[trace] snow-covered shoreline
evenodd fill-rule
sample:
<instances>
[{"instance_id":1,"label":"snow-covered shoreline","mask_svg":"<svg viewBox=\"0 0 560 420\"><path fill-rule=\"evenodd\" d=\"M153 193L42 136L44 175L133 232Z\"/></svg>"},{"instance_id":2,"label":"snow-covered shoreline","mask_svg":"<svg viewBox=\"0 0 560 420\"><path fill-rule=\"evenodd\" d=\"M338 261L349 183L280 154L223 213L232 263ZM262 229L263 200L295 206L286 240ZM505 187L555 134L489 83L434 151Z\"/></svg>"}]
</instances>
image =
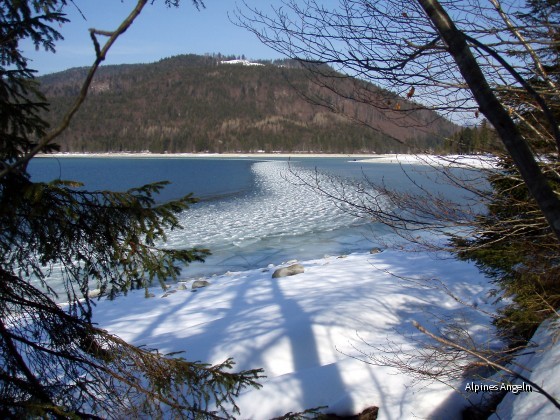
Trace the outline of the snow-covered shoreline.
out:
<instances>
[{"instance_id":1,"label":"snow-covered shoreline","mask_svg":"<svg viewBox=\"0 0 560 420\"><path fill-rule=\"evenodd\" d=\"M144 291L133 291L114 302L100 300L94 312L94 322L131 343L157 349L163 353L185 351L184 358L217 364L232 356L236 362L235 370L264 368L267 376L261 390L246 390L239 399L241 418L266 419L319 406L329 406L325 411L345 415L355 414L371 406L379 406L379 418L459 418L464 407L488 394L473 392L469 386L473 377L452 383L453 388L438 382L416 383L413 378L390 367L368 364L370 353L385 356L382 350L398 349L400 355L421 353L418 339L426 338L411 325L414 320L435 332L446 321L461 323L478 342L493 345L495 341L490 317L469 307L495 312L489 292L494 287L472 264L454 259L451 254L404 250L398 245L377 254L362 252L298 261L306 268L303 274L272 280L272 273L278 266L264 253L262 263L247 262L248 269L204 278L210 285L192 292L190 287L197 278L186 268L181 279L187 290L172 283L168 290L152 287L153 298L144 299ZM369 162L437 165L440 158L452 166L477 167L478 157L441 157L429 155L377 155L360 161L357 155L288 155L292 157L343 157L358 164ZM555 416L555 407L538 400L539 394L526 392L507 400L505 411L515 418L517 407L522 398L527 409L517 418ZM553 359L558 351L534 356L530 362L537 379L545 377L548 382L546 388L557 396L560 386L552 380L560 371ZM247 155L182 155L126 154L103 155L54 155L58 157L221 158L267 158L263 154ZM267 190L282 193L276 200L281 211L288 205L284 197L287 191L283 184L266 184ZM260 162L267 182L277 180L275 166L280 162ZM240 227L239 234L250 228L253 218L247 216L247 208L243 208L228 221L236 222L244 218L248 225ZM266 213L280 214L260 201L255 206ZM305 247L298 243L293 254L305 259ZM223 232L227 223L213 214L211 218ZM309 219L325 212L311 207ZM307 195L300 199L294 194L294 203L306 203ZM458 303L449 292L461 299L466 305ZM486 385L480 378L473 378L477 384ZM227 238L237 237L225 231Z\"/></svg>"},{"instance_id":2,"label":"snow-covered shoreline","mask_svg":"<svg viewBox=\"0 0 560 420\"><path fill-rule=\"evenodd\" d=\"M496 157L489 155L440 155L418 154L394 154L392 155L379 155L375 157L359 160L360 163L385 163L410 164L448 167L483 168L494 168L496 165Z\"/></svg>"},{"instance_id":3,"label":"snow-covered shoreline","mask_svg":"<svg viewBox=\"0 0 560 420\"><path fill-rule=\"evenodd\" d=\"M473 336L482 342L492 339L490 319L480 312L469 309L449 296L449 291L478 308L491 309L488 296L490 285L472 264L455 260L446 255L386 250L378 254L360 253L300 262L305 268L305 273L278 279L270 278L276 265L208 278L210 285L194 292L174 284L167 290L152 288L153 298L145 300L143 291L134 291L114 302L99 301L93 318L102 327L135 344L156 348L165 353L184 350L186 359L216 363L233 356L237 370L263 367L267 376L261 390L247 390L239 399L242 418L265 419L318 406L329 406L326 411L346 415L360 412L368 406L379 406L379 418L456 418L468 402L465 397L479 398L476 393L458 393L442 383L414 383L413 379L388 367L371 365L359 360L376 349L392 345L416 353L422 336L412 325L413 319L430 329L439 328L443 319L464 322ZM195 280L184 278L188 286ZM464 383L454 383L459 390Z\"/></svg>"},{"instance_id":4,"label":"snow-covered shoreline","mask_svg":"<svg viewBox=\"0 0 560 420\"><path fill-rule=\"evenodd\" d=\"M395 156L392 155L356 154L332 154L293 152L295 153L263 153L265 152L246 153L157 153L147 152L114 152L100 153L96 152L88 153L68 152L49 154L40 154L36 157L91 157L120 158L126 157L135 158L229 158L269 158L276 157L280 158L301 157L312 157L316 158L325 157L333 157L359 159L375 158L377 156Z\"/></svg>"},{"instance_id":5,"label":"snow-covered shoreline","mask_svg":"<svg viewBox=\"0 0 560 420\"><path fill-rule=\"evenodd\" d=\"M496 345L490 318L483 311L495 312L489 292L492 286L472 264L454 259L449 254L385 250L379 253L359 253L302 261L305 272L290 277L272 278L276 265L206 278L210 285L193 291L190 287L195 280L186 277L166 290L151 288L153 297L145 298L144 291L133 291L114 302L104 300L98 301L93 318L102 327L132 343L158 349L164 353L183 351L186 359L218 364L231 356L236 360L235 371L263 367L267 377L261 381L263 389L243 391L237 402L241 409L241 418L267 419L320 406L329 406L322 411L351 416L371 406L379 407L379 419L428 418L460 419L462 410L470 404L491 396L491 391L476 392L475 385L490 389L501 385L521 392L509 392L497 412L509 418L554 418L558 410L541 395L517 380L513 388L507 379L471 377L445 384L438 381L418 382L412 377L393 368L375 364L369 355L392 356L385 351L394 351L403 360L422 351L421 342L427 338L412 326L414 320L432 331L442 328L444 323L455 322L466 328L473 339L486 346ZM540 347L520 361L528 368L524 373L557 397L560 393L558 355L560 348L551 337L552 331L543 327L535 337Z\"/></svg>"},{"instance_id":6,"label":"snow-covered shoreline","mask_svg":"<svg viewBox=\"0 0 560 420\"><path fill-rule=\"evenodd\" d=\"M283 158L347 158L358 163L389 163L426 165L457 166L477 168L487 168L495 166L495 157L488 155L441 155L419 154L350 154L294 153L190 153L167 153L131 152L85 153L66 152L53 154L41 154L36 157L47 158L51 157L60 158L73 158L77 157L84 158L167 158L171 159L190 158L256 159Z\"/></svg>"}]
</instances>

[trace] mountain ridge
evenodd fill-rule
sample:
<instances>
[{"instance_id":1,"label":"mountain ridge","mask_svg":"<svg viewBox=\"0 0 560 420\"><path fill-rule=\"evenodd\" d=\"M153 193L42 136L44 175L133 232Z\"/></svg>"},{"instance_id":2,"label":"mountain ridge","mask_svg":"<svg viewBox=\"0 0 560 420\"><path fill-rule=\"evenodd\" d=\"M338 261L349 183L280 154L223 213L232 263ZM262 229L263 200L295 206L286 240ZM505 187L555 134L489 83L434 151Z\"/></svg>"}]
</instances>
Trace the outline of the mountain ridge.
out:
<instances>
[{"instance_id":1,"label":"mountain ridge","mask_svg":"<svg viewBox=\"0 0 560 420\"><path fill-rule=\"evenodd\" d=\"M376 153L406 152L413 150L440 150L444 144L444 139L457 130L456 126L428 109L412 111L395 122L387 110L382 110L354 101L341 99L326 89L319 88L310 81L304 68L289 60L279 60L275 62L257 61L256 67L226 62L232 57L183 55L163 59L151 64L126 64L101 67L91 85L87 98L66 132L58 140L64 152L117 152L121 151L182 152L257 152ZM88 68L75 68L37 78L50 103L50 111L46 117L53 125L59 121L79 91ZM327 101L340 104L346 114L365 123L360 125L346 117L309 102L305 97L320 94ZM396 102L406 105L406 101L393 95ZM344 78L339 83L349 83Z\"/></svg>"}]
</instances>

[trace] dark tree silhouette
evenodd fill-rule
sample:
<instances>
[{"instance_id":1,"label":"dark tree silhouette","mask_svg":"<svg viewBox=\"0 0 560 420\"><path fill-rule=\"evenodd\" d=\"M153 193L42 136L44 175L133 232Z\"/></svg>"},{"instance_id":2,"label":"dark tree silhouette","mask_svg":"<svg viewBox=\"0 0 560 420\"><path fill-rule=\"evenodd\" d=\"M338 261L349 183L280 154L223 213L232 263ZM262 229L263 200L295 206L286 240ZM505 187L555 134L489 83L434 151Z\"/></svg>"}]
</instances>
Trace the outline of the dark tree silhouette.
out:
<instances>
[{"instance_id":1,"label":"dark tree silhouette","mask_svg":"<svg viewBox=\"0 0 560 420\"><path fill-rule=\"evenodd\" d=\"M257 387L261 369L232 373L232 359L214 366L188 361L176 355L163 355L153 350L133 346L91 324L92 300L89 292L92 285L110 298L133 287L147 287L153 282L176 278L182 265L203 260L208 253L205 249L172 250L157 246L164 239L166 230L180 228L176 215L195 201L191 196L157 206L153 197L165 186L164 182L140 187L121 193L104 191L89 192L76 189L77 183L59 180L48 183L31 182L26 165L38 152L48 153L57 149L56 141L84 100L96 70L117 38L130 26L149 1L139 0L129 15L115 31L90 30L96 57L74 104L59 125L50 130L41 115L48 108L19 45L23 39L30 38L37 48L54 51L56 41L62 38L55 27L66 22L64 9L75 6L72 0L7 0L0 5L0 318L0 416L8 418L33 416L63 418L74 417L97 418L136 416L165 416L189 418L228 416L236 410L235 398L245 386ZM63 281L69 306L64 310L55 303L56 295L50 283L53 274ZM165 0L169 6L177 6L179 1ZM193 0L194 6L203 7L202 1Z\"/></svg>"}]
</instances>

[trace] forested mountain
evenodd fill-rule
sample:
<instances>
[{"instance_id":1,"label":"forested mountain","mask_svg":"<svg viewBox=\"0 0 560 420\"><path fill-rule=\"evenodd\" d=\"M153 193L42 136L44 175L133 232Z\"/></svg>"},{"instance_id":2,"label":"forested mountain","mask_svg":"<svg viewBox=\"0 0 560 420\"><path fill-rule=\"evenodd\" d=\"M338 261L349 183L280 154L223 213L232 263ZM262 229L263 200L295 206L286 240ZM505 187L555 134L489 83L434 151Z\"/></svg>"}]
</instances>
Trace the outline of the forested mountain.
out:
<instances>
[{"instance_id":1,"label":"forested mountain","mask_svg":"<svg viewBox=\"0 0 560 420\"><path fill-rule=\"evenodd\" d=\"M343 101L327 90L318 88L307 78L305 70L287 61L258 65L226 64L220 55L206 56L184 55L161 60L156 63L101 67L95 78L88 97L69 128L59 140L63 151L88 152L133 151L170 152L238 152L272 151L335 152L406 152L412 150L443 150L444 140L458 128L429 110L419 110L394 117L394 111L384 111L347 99L343 105L345 114L364 121L369 127L310 103L303 97L313 92L333 101ZM87 68L77 68L39 78L51 105L48 119L54 124L59 121L74 99L86 74ZM349 83L349 79L341 79L339 83Z\"/></svg>"}]
</instances>

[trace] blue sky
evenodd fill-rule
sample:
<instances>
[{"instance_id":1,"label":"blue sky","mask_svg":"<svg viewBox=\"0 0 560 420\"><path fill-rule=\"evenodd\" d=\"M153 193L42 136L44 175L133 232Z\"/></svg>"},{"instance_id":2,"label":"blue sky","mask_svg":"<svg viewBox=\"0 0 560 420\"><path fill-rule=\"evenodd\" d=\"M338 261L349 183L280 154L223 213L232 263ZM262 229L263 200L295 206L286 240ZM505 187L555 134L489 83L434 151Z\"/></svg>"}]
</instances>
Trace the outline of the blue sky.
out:
<instances>
[{"instance_id":1,"label":"blue sky","mask_svg":"<svg viewBox=\"0 0 560 420\"><path fill-rule=\"evenodd\" d=\"M205 0L206 8L199 11L193 6L191 0L183 0L179 8L166 8L162 0L158 0L152 5L148 5L132 26L115 44L107 57L106 64L138 63L153 62L165 57L189 53L201 54L208 53L216 53L242 55L252 59L263 59L282 58L278 53L260 43L256 37L246 30L235 26L228 18L236 4L236 0ZM99 29L112 30L126 17L136 4L135 0L75 0L88 21L84 19L73 5L68 6L66 12L70 21L59 29L65 39L57 44L56 54L35 51L30 44L23 44L24 51L32 60L30 67L39 71L39 75L63 70L73 67L90 65L94 59L94 52L88 29L92 27ZM266 7L267 3L256 0L247 0L248 4Z\"/></svg>"}]
</instances>

